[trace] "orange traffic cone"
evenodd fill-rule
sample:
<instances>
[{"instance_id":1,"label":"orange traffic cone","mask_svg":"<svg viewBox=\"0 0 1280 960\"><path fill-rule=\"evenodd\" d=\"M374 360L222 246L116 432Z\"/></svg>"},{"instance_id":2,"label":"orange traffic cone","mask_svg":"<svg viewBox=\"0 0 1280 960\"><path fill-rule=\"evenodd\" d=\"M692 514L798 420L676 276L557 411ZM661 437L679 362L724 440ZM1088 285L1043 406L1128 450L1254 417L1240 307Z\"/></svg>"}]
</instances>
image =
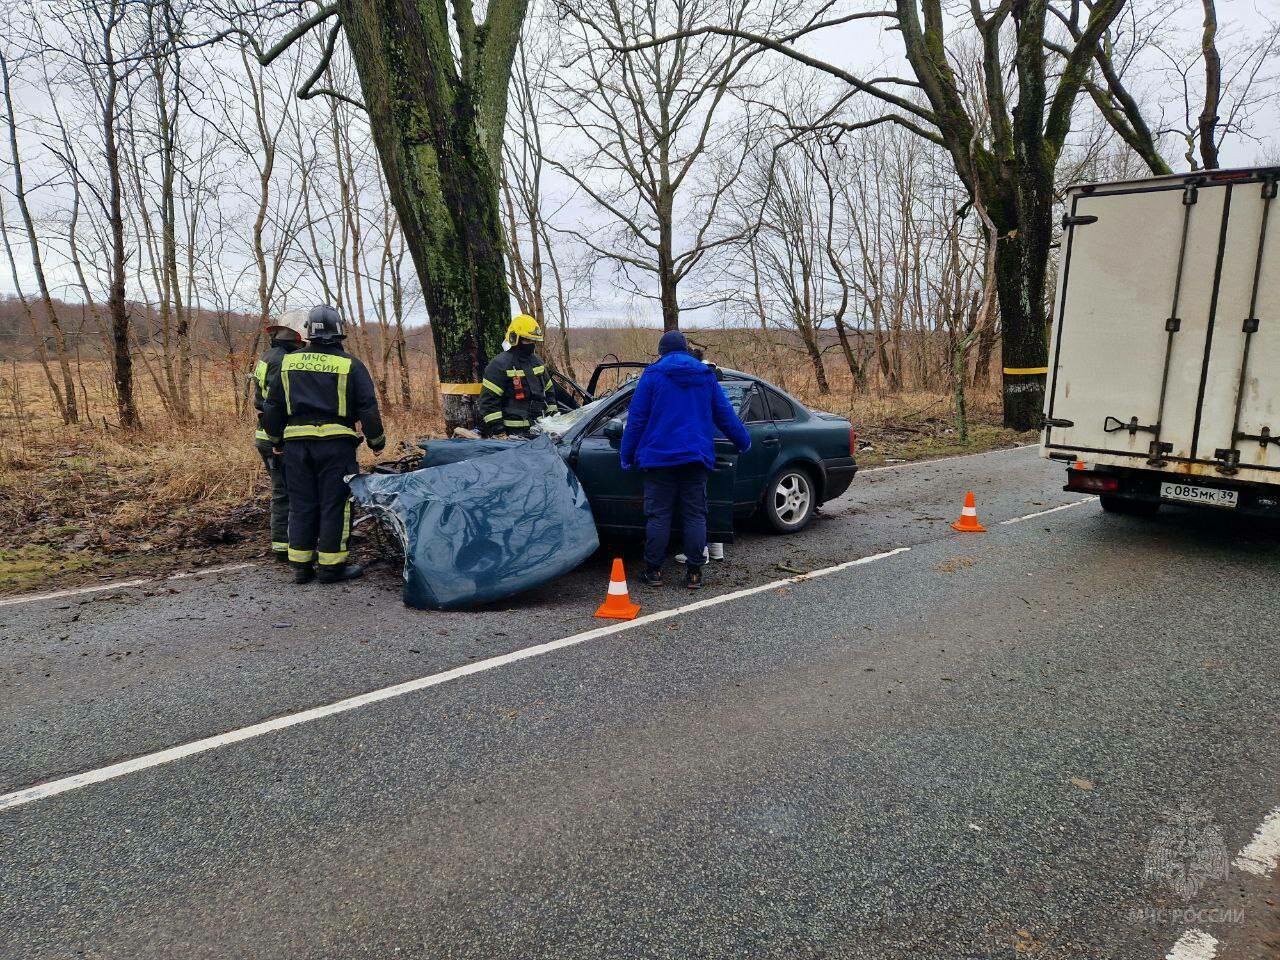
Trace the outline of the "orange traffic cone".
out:
<instances>
[{"instance_id":1,"label":"orange traffic cone","mask_svg":"<svg viewBox=\"0 0 1280 960\"><path fill-rule=\"evenodd\" d=\"M986 532L986 528L978 520L974 493L970 491L966 493L963 507L959 519L951 524L952 528L961 532Z\"/></svg>"},{"instance_id":2,"label":"orange traffic cone","mask_svg":"<svg viewBox=\"0 0 1280 960\"><path fill-rule=\"evenodd\" d=\"M608 591L605 601L597 610L594 616L598 618L629 620L635 619L641 607L631 602L625 576L624 564L621 558L614 558Z\"/></svg>"}]
</instances>

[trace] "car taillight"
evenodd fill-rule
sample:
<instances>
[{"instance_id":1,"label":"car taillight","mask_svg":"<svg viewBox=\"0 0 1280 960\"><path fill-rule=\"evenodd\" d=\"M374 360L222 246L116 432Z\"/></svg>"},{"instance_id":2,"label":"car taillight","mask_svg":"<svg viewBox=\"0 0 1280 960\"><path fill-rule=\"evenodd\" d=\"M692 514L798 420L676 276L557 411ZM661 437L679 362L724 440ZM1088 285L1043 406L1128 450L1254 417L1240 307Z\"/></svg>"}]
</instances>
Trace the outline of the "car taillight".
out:
<instances>
[{"instance_id":1,"label":"car taillight","mask_svg":"<svg viewBox=\"0 0 1280 960\"><path fill-rule=\"evenodd\" d=\"M855 457L857 452L857 435L854 428L850 427L849 432L849 453L850 457Z\"/></svg>"},{"instance_id":2,"label":"car taillight","mask_svg":"<svg viewBox=\"0 0 1280 960\"><path fill-rule=\"evenodd\" d=\"M1119 490L1119 480L1116 476L1081 470L1072 468L1068 470L1067 489L1074 491L1093 493L1113 493Z\"/></svg>"}]
</instances>

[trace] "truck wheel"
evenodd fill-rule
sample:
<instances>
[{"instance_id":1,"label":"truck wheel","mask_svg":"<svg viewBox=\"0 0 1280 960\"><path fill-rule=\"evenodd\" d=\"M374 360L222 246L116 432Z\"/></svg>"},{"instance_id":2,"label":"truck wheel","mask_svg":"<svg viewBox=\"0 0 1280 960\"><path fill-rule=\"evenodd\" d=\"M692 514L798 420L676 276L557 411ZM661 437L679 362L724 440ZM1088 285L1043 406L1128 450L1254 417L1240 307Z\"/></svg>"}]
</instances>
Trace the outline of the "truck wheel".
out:
<instances>
[{"instance_id":1,"label":"truck wheel","mask_svg":"<svg viewBox=\"0 0 1280 960\"><path fill-rule=\"evenodd\" d=\"M1161 505L1157 502L1131 499L1114 495L1100 495L1100 502L1104 512L1135 516L1154 516Z\"/></svg>"},{"instance_id":2,"label":"truck wheel","mask_svg":"<svg viewBox=\"0 0 1280 960\"><path fill-rule=\"evenodd\" d=\"M810 473L801 466L789 466L782 469L766 487L763 504L763 512L769 528L778 533L793 533L802 530L812 519L817 507L817 495L816 486Z\"/></svg>"}]
</instances>

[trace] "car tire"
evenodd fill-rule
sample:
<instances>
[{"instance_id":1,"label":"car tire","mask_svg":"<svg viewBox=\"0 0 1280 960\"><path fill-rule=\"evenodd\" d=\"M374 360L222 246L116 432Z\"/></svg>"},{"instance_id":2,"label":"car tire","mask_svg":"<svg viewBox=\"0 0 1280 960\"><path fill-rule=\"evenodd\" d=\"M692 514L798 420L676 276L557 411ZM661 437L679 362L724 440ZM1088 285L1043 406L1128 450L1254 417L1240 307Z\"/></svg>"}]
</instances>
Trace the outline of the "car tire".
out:
<instances>
[{"instance_id":1,"label":"car tire","mask_svg":"<svg viewBox=\"0 0 1280 960\"><path fill-rule=\"evenodd\" d=\"M791 465L782 468L766 486L762 506L763 517L769 529L776 533L785 534L799 532L811 522L818 508L818 490L813 474L801 465Z\"/></svg>"},{"instance_id":2,"label":"car tire","mask_svg":"<svg viewBox=\"0 0 1280 960\"><path fill-rule=\"evenodd\" d=\"M1101 495L1099 499L1102 509L1107 512L1124 515L1147 517L1154 516L1161 506L1158 502L1139 500L1113 495Z\"/></svg>"}]
</instances>

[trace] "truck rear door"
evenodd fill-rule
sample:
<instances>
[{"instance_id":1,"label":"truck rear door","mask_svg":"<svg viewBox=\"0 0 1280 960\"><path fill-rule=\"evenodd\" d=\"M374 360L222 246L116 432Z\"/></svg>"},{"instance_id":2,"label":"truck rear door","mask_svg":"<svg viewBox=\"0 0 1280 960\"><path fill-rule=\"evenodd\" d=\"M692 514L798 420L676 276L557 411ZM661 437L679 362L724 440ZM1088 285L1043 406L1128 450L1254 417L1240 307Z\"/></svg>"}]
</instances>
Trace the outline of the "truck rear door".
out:
<instances>
[{"instance_id":1,"label":"truck rear door","mask_svg":"<svg viewBox=\"0 0 1280 960\"><path fill-rule=\"evenodd\" d=\"M1275 170L1239 174L1190 176L1073 188L1068 197L1046 403L1045 447L1139 467L1181 467L1184 473L1234 473L1233 459L1255 466L1280 467L1280 449L1252 438L1280 428L1275 389L1266 374L1280 362L1280 271L1268 268L1265 225L1275 192Z\"/></svg>"}]
</instances>

